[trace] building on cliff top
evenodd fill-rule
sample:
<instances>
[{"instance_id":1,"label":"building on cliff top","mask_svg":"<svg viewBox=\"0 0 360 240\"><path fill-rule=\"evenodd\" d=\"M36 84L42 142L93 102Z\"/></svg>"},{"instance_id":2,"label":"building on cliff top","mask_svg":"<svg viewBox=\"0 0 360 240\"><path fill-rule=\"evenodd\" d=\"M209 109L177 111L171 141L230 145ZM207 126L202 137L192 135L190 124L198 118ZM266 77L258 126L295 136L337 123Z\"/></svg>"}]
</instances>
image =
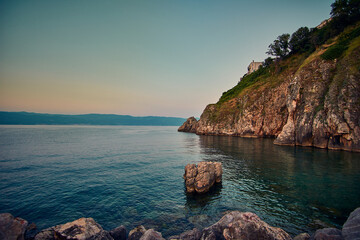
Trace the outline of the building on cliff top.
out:
<instances>
[{"instance_id":1,"label":"building on cliff top","mask_svg":"<svg viewBox=\"0 0 360 240\"><path fill-rule=\"evenodd\" d=\"M262 62L254 62L254 60L253 60L248 67L248 73L246 74L249 74L259 69L259 68L262 64Z\"/></svg>"}]
</instances>

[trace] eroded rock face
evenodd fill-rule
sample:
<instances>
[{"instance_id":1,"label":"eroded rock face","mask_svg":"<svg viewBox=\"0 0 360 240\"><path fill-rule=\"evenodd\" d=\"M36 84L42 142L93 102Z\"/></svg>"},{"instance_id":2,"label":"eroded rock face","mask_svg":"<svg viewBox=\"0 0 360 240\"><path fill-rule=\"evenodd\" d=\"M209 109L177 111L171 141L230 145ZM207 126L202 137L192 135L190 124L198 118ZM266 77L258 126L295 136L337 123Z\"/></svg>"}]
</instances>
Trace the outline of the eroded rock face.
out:
<instances>
[{"instance_id":1,"label":"eroded rock face","mask_svg":"<svg viewBox=\"0 0 360 240\"><path fill-rule=\"evenodd\" d=\"M194 164L190 164L186 165L184 177L185 181L186 188L189 193L193 192L202 193L208 192L211 187L217 182L217 183L221 182L222 178L222 167L221 163L217 162L200 162L197 166Z\"/></svg>"},{"instance_id":2,"label":"eroded rock face","mask_svg":"<svg viewBox=\"0 0 360 240\"><path fill-rule=\"evenodd\" d=\"M246 137L275 137L274 144L289 145L312 146L320 148L337 149L360 152L360 71L357 66L360 55L360 48L356 48L339 61L329 61L321 60L319 56L312 56L297 68L287 70L274 76L277 80L277 84L271 84L272 80L249 90L245 90L237 97L221 103L207 105L196 125L196 134L205 135L228 135Z\"/></svg>"},{"instance_id":3,"label":"eroded rock face","mask_svg":"<svg viewBox=\"0 0 360 240\"><path fill-rule=\"evenodd\" d=\"M193 117L189 117L183 124L183 125L178 128L178 131L182 132L186 132L195 133L197 128L197 123L198 121Z\"/></svg>"},{"instance_id":4,"label":"eroded rock face","mask_svg":"<svg viewBox=\"0 0 360 240\"><path fill-rule=\"evenodd\" d=\"M360 238L360 208L357 208L352 212L347 220L344 224L342 230L342 235L345 240L349 240L358 238L359 240Z\"/></svg>"},{"instance_id":5,"label":"eroded rock face","mask_svg":"<svg viewBox=\"0 0 360 240\"><path fill-rule=\"evenodd\" d=\"M54 227L55 239L64 239L92 240L114 240L107 231L103 230L103 228L91 218L80 218L80 219L61 225Z\"/></svg>"},{"instance_id":6,"label":"eroded rock face","mask_svg":"<svg viewBox=\"0 0 360 240\"><path fill-rule=\"evenodd\" d=\"M254 213L246 212L232 211L221 218L218 222L213 225L209 227L204 229L202 235L201 239L207 240L214 239L224 239L228 240L237 239L251 240L264 239L274 239L280 240L291 239L290 235L280 228L272 227L263 221Z\"/></svg>"},{"instance_id":7,"label":"eroded rock face","mask_svg":"<svg viewBox=\"0 0 360 240\"><path fill-rule=\"evenodd\" d=\"M0 239L9 240L24 240L24 235L28 222L25 220L21 218L15 218L12 214L8 213L4 213L0 214Z\"/></svg>"}]
</instances>

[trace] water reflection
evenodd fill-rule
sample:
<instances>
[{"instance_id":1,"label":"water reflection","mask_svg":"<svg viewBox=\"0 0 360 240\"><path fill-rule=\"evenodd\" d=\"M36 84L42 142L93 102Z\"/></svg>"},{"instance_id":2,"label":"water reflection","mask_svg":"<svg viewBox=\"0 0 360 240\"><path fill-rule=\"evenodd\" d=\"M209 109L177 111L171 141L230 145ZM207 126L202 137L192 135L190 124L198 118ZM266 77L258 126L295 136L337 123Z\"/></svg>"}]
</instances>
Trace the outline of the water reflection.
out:
<instances>
[{"instance_id":1,"label":"water reflection","mask_svg":"<svg viewBox=\"0 0 360 240\"><path fill-rule=\"evenodd\" d=\"M310 148L277 146L272 143L272 139L251 139L222 136L199 136L200 155L204 161L218 161L223 163L223 187L205 196L186 196L186 203L185 208L195 214L205 214L216 216L227 210L252 211L271 224L281 227L293 234L301 232L314 230L314 222L319 221L338 227L342 225L351 211L360 205L360 154L347 152L322 150Z\"/></svg>"}]
</instances>

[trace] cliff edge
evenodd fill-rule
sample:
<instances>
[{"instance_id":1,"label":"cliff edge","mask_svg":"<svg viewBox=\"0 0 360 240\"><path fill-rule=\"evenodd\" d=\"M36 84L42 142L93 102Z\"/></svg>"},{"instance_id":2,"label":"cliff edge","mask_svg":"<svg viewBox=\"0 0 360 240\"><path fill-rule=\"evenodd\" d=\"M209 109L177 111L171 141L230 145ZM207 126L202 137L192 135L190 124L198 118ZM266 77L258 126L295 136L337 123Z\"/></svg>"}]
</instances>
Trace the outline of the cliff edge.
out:
<instances>
[{"instance_id":1,"label":"cliff edge","mask_svg":"<svg viewBox=\"0 0 360 240\"><path fill-rule=\"evenodd\" d=\"M347 150L360 152L360 33L360 23L347 29L340 35L321 46L311 53L302 53L294 54L245 76L235 87L224 93L217 103L208 105L204 110L198 122L193 121L188 123L192 132L202 135L228 135L244 137L271 137L275 138L274 144L289 145L312 146L322 148ZM335 58L323 57L340 44L342 44L346 38L346 45L341 55Z\"/></svg>"}]
</instances>

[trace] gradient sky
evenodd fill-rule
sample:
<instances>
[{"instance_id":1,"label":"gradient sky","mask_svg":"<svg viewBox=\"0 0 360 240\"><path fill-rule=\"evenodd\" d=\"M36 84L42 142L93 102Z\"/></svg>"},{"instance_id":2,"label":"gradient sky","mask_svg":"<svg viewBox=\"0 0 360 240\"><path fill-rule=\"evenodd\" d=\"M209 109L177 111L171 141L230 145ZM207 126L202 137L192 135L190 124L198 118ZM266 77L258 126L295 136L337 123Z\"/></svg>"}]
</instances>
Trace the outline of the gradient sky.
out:
<instances>
[{"instance_id":1,"label":"gradient sky","mask_svg":"<svg viewBox=\"0 0 360 240\"><path fill-rule=\"evenodd\" d=\"M126 1L104 0L12 0L6 1L0 0L0 111L23 111L72 114L91 113L103 113L128 114L138 116L150 115L188 117L193 115L198 117L207 104L216 102L223 92L236 85L252 60L262 61L267 57L265 53L269 44L281 33L291 33L303 26L314 27L329 16L332 0L170 0L132 0Z\"/></svg>"}]
</instances>

